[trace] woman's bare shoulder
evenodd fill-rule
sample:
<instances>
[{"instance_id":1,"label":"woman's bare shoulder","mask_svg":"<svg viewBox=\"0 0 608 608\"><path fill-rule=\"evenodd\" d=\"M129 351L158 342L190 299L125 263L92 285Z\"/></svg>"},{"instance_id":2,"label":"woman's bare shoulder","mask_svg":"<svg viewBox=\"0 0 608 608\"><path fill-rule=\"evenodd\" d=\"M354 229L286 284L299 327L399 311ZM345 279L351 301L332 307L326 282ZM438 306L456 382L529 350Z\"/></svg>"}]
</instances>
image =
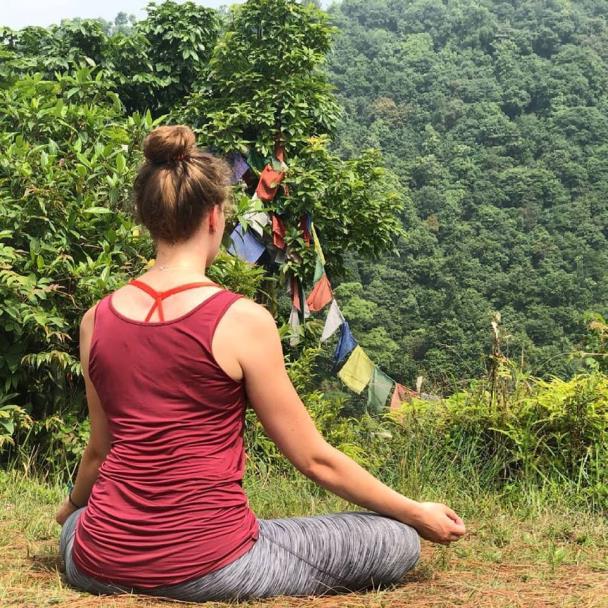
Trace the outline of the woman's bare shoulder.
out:
<instances>
[{"instance_id":1,"label":"woman's bare shoulder","mask_svg":"<svg viewBox=\"0 0 608 608\"><path fill-rule=\"evenodd\" d=\"M85 311L81 320L80 327L80 332L89 332L92 330L94 323L96 310L101 300L92 306Z\"/></svg>"},{"instance_id":2,"label":"woman's bare shoulder","mask_svg":"<svg viewBox=\"0 0 608 608\"><path fill-rule=\"evenodd\" d=\"M270 311L264 306L247 297L243 296L234 302L227 311L226 315L230 315L231 319L236 322L255 327L259 326L262 328L272 326L276 328L276 323Z\"/></svg>"}]
</instances>

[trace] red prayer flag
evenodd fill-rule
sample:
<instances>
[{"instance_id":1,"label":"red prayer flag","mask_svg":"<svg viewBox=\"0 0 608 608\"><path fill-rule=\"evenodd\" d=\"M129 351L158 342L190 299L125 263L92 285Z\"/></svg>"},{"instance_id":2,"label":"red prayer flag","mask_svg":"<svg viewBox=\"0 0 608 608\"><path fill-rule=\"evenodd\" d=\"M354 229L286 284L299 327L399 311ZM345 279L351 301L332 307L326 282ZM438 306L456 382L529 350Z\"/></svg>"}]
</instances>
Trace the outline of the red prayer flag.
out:
<instances>
[{"instance_id":1,"label":"red prayer flag","mask_svg":"<svg viewBox=\"0 0 608 608\"><path fill-rule=\"evenodd\" d=\"M276 194L278 188L284 176L284 172L275 171L270 165L266 165L261 173L259 182L256 191L256 193L259 199L265 202L269 202L273 200Z\"/></svg>"},{"instance_id":2,"label":"red prayer flag","mask_svg":"<svg viewBox=\"0 0 608 608\"><path fill-rule=\"evenodd\" d=\"M404 386L398 383L397 382L391 398L390 409L395 410L400 408L402 402L409 400L417 394L415 392L408 389Z\"/></svg>"},{"instance_id":3,"label":"red prayer flag","mask_svg":"<svg viewBox=\"0 0 608 608\"><path fill-rule=\"evenodd\" d=\"M310 311L315 312L319 311L332 301L333 297L331 286L325 272L323 274L320 280L315 284L313 289L308 296L306 301L309 307Z\"/></svg>"},{"instance_id":4,"label":"red prayer flag","mask_svg":"<svg viewBox=\"0 0 608 608\"><path fill-rule=\"evenodd\" d=\"M282 163L286 162L285 161L285 153L284 146L281 142L277 141L275 148L274 155L277 160Z\"/></svg>"},{"instance_id":5,"label":"red prayer flag","mask_svg":"<svg viewBox=\"0 0 608 608\"><path fill-rule=\"evenodd\" d=\"M300 311L302 310L301 305L300 292L297 277L294 275L292 275L290 284L291 286L291 293L292 303L293 307Z\"/></svg>"},{"instance_id":6,"label":"red prayer flag","mask_svg":"<svg viewBox=\"0 0 608 608\"><path fill-rule=\"evenodd\" d=\"M280 249L285 249L286 245L284 238L286 233L286 229L284 224L281 218L277 215L273 213L272 218L273 242L274 246Z\"/></svg>"}]
</instances>

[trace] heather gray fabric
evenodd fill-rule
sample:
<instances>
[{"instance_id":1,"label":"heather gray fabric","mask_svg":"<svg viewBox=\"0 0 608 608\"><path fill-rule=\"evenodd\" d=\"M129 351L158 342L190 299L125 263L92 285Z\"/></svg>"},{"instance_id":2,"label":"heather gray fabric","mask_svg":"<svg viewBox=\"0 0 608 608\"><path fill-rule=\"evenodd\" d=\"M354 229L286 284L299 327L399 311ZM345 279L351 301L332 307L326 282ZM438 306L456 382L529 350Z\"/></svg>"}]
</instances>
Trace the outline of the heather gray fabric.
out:
<instances>
[{"instance_id":1,"label":"heather gray fabric","mask_svg":"<svg viewBox=\"0 0 608 608\"><path fill-rule=\"evenodd\" d=\"M398 583L419 559L420 541L417 532L410 526L372 512L344 512L313 516L260 520L260 536L250 551L233 562L213 572L182 583L145 590L104 583L86 576L76 568L71 556L76 523L83 509L79 509L69 516L63 527L60 542L60 551L66 566L66 578L71 585L83 590L100 594L128 593L133 592L194 602L236 600L283 595L299 596L328 594L383 587Z\"/></svg>"}]
</instances>

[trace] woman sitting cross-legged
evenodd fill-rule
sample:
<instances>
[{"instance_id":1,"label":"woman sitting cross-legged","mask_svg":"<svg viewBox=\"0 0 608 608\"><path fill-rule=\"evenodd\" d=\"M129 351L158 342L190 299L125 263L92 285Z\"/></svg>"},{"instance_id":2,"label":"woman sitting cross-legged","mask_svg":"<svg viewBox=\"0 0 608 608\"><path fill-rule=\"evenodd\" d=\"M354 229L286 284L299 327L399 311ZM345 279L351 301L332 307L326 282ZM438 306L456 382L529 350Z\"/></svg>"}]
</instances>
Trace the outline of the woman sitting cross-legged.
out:
<instances>
[{"instance_id":1,"label":"woman sitting cross-legged","mask_svg":"<svg viewBox=\"0 0 608 608\"><path fill-rule=\"evenodd\" d=\"M84 314L80 328L80 353L92 430L72 491L55 517L62 526L60 545L69 584L92 593L140 593L189 601L226 600L286 595L314 595L374 588L397 583L419 558L420 537L439 543L451 543L466 533L458 514L443 504L416 502L390 489L321 437L286 373L280 339L273 317L263 306L210 282L205 273L219 251L225 224L224 211L230 195L230 171L225 162L196 147L193 131L183 125L156 128L145 140L145 160L135 182L136 219L148 228L157 248L156 263L146 273L105 297ZM368 511L273 519L259 519L250 508L242 483L245 464L243 428L248 401L271 439L299 471L319 485Z\"/></svg>"}]
</instances>

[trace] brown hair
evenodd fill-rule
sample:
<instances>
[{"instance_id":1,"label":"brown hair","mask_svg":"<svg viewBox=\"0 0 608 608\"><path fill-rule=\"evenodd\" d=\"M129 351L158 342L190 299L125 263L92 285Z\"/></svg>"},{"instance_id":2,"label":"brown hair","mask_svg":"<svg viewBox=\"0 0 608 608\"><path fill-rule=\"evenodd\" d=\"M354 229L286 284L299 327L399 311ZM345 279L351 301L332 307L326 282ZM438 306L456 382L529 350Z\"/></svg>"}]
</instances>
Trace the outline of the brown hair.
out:
<instances>
[{"instance_id":1,"label":"brown hair","mask_svg":"<svg viewBox=\"0 0 608 608\"><path fill-rule=\"evenodd\" d=\"M202 219L214 205L230 202L230 167L225 161L197 147L194 133L187 125L159 126L144 139L144 154L146 159L140 168L134 184L135 217L137 222L147 227L153 239L166 241L172 244L189 239L200 226Z\"/></svg>"}]
</instances>

